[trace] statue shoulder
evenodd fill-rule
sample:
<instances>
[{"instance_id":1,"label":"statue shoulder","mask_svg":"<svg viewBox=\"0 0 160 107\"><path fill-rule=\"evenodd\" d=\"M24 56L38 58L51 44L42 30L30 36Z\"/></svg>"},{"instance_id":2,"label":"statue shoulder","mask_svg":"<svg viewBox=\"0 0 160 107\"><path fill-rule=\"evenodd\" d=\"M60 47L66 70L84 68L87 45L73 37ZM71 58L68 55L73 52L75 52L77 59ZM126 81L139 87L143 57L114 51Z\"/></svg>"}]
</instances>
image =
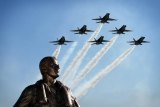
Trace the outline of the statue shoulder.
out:
<instances>
[{"instance_id":1,"label":"statue shoulder","mask_svg":"<svg viewBox=\"0 0 160 107\"><path fill-rule=\"evenodd\" d=\"M22 92L19 98L16 103L15 103L13 107L26 107L31 101L32 97L34 94L35 85L30 85L26 87Z\"/></svg>"},{"instance_id":2,"label":"statue shoulder","mask_svg":"<svg viewBox=\"0 0 160 107\"><path fill-rule=\"evenodd\" d=\"M33 84L28 86L23 90L22 94L24 95L29 94L31 95L35 89L35 84Z\"/></svg>"},{"instance_id":3,"label":"statue shoulder","mask_svg":"<svg viewBox=\"0 0 160 107\"><path fill-rule=\"evenodd\" d=\"M30 94L30 95L36 92L34 91L39 87L41 86L42 82L40 79L39 81L38 81L34 84L32 84L28 86L24 89L22 93L25 94Z\"/></svg>"}]
</instances>

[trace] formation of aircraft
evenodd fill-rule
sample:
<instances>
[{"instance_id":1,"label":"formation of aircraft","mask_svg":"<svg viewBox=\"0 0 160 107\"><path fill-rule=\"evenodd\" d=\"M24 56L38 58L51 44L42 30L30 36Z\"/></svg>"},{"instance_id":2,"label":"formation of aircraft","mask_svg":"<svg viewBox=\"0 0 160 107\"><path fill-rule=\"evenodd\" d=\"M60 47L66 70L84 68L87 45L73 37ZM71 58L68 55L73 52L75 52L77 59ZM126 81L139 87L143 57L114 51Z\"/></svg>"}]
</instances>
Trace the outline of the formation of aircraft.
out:
<instances>
[{"instance_id":1,"label":"formation of aircraft","mask_svg":"<svg viewBox=\"0 0 160 107\"><path fill-rule=\"evenodd\" d=\"M58 41L52 41L49 43L56 43L53 45L68 45L64 42L74 42L72 41L65 40L65 37L63 36L59 39L56 40Z\"/></svg>"},{"instance_id":2,"label":"formation of aircraft","mask_svg":"<svg viewBox=\"0 0 160 107\"><path fill-rule=\"evenodd\" d=\"M96 20L99 21L95 23L110 23L107 21L116 21L116 19L113 19L109 17L110 15L110 13L106 13L106 15L102 17L100 15L99 18L92 19L92 20Z\"/></svg>"},{"instance_id":3,"label":"formation of aircraft","mask_svg":"<svg viewBox=\"0 0 160 107\"><path fill-rule=\"evenodd\" d=\"M126 34L123 32L131 32L133 30L126 30L126 25L123 25L123 26L119 28L119 29L115 27L117 29L115 30L110 30L110 32L116 32L112 34Z\"/></svg>"},{"instance_id":4,"label":"formation of aircraft","mask_svg":"<svg viewBox=\"0 0 160 107\"><path fill-rule=\"evenodd\" d=\"M103 44L103 42L111 42L107 40L104 40L104 36L100 36L102 37L98 37L100 38L96 40L94 37L95 40L93 41L88 41L93 43L91 45L97 44L95 45Z\"/></svg>"},{"instance_id":5,"label":"formation of aircraft","mask_svg":"<svg viewBox=\"0 0 160 107\"><path fill-rule=\"evenodd\" d=\"M77 30L70 30L73 32L77 32L75 33L73 34L88 34L85 32L93 32L93 30L89 30L87 29L87 25L83 25L80 29L78 27Z\"/></svg>"},{"instance_id":6,"label":"formation of aircraft","mask_svg":"<svg viewBox=\"0 0 160 107\"><path fill-rule=\"evenodd\" d=\"M129 45L142 45L142 43L151 43L148 41L144 41L145 37L141 37L137 40L136 41L133 37L133 41L128 41L128 43L132 43Z\"/></svg>"},{"instance_id":7,"label":"formation of aircraft","mask_svg":"<svg viewBox=\"0 0 160 107\"><path fill-rule=\"evenodd\" d=\"M110 18L110 13L106 13L103 17L99 16L99 18L91 19L94 20L99 21L95 23L104 23L102 24L106 23L109 23L109 21L116 21L117 19ZM81 28L77 28L77 30L71 30L72 32L76 32L73 34L81 34L79 35L87 34L87 32L94 32L93 30L89 30L87 29L87 25L83 25ZM118 35L122 34L126 34L123 32L130 32L133 30L128 30L126 29L126 25L122 25L119 29L115 27L115 30L110 30L110 32L114 32L111 34L120 34ZM132 43L129 45L142 45L142 43L151 43L148 41L144 41L145 37L141 37L137 40L136 41L133 37L133 41L128 41L128 43ZM49 43L54 43L54 45L67 45L66 42L74 42L72 41L65 40L65 37L63 36L59 39L56 40L58 41L52 41ZM103 44L103 42L111 42L107 40L104 40L104 36L102 36L97 39L93 38L95 39L92 41L88 41L93 43L91 45L97 44L95 45Z\"/></svg>"}]
</instances>

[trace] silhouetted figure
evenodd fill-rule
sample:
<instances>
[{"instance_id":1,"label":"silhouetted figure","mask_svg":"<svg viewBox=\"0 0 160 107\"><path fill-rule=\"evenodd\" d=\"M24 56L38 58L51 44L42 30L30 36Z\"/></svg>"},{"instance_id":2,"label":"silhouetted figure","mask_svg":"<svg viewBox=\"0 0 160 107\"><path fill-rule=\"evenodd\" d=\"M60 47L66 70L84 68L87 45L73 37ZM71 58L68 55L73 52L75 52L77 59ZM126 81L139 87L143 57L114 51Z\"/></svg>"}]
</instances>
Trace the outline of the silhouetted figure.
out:
<instances>
[{"instance_id":1,"label":"silhouetted figure","mask_svg":"<svg viewBox=\"0 0 160 107\"><path fill-rule=\"evenodd\" d=\"M73 96L72 97L71 92L69 88L64 85L59 81L56 80L56 78L60 76L58 74L60 68L57 61L55 57L49 57L51 56L47 57L46 57L41 60L39 66L42 76L42 80L37 81L35 84L29 86L24 89L21 95L13 107L79 107L78 103L77 102Z\"/></svg>"}]
</instances>

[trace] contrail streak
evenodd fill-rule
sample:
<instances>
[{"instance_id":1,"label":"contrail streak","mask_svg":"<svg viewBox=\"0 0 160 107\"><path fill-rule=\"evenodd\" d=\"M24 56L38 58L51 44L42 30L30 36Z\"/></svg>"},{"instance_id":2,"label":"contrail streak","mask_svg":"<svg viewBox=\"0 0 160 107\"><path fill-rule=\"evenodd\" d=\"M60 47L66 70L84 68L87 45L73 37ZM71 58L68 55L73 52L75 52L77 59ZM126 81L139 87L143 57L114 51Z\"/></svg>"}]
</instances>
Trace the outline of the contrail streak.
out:
<instances>
[{"instance_id":1,"label":"contrail streak","mask_svg":"<svg viewBox=\"0 0 160 107\"><path fill-rule=\"evenodd\" d=\"M71 75L77 74L76 73L76 71L79 66L80 66L81 62L88 51L91 46L91 45L87 43L89 41L96 37L100 31L103 25L104 24L100 24L100 25L91 36L89 39L82 48L77 54L77 56L75 57L70 65L66 70L62 78L62 82L66 82L66 81L69 77L73 77Z\"/></svg>"},{"instance_id":2,"label":"contrail streak","mask_svg":"<svg viewBox=\"0 0 160 107\"><path fill-rule=\"evenodd\" d=\"M58 58L59 52L60 54L61 46L60 44L56 49L52 55L53 56L56 58Z\"/></svg>"},{"instance_id":3,"label":"contrail streak","mask_svg":"<svg viewBox=\"0 0 160 107\"><path fill-rule=\"evenodd\" d=\"M69 49L66 54L63 58L61 62L61 69L59 70L63 71L64 67L64 66L70 57L74 50L77 45L77 42L74 42Z\"/></svg>"},{"instance_id":4,"label":"contrail streak","mask_svg":"<svg viewBox=\"0 0 160 107\"><path fill-rule=\"evenodd\" d=\"M135 46L134 46L130 48L122 54L109 65L100 72L89 81L85 83L82 87L78 89L76 93L75 93L77 98L79 98L87 93L89 89L94 87L104 76L110 72L117 66L126 58L127 58L128 55L134 50Z\"/></svg>"},{"instance_id":5,"label":"contrail streak","mask_svg":"<svg viewBox=\"0 0 160 107\"><path fill-rule=\"evenodd\" d=\"M110 41L111 42L109 42L98 52L97 53L95 56L96 57L93 57L89 63L83 68L85 69L81 69L83 70L76 76L74 80L73 80L71 85L72 89L75 88L75 87L79 82L81 80L96 66L98 62L103 56L111 47L115 42L118 37L118 35L114 36Z\"/></svg>"}]
</instances>

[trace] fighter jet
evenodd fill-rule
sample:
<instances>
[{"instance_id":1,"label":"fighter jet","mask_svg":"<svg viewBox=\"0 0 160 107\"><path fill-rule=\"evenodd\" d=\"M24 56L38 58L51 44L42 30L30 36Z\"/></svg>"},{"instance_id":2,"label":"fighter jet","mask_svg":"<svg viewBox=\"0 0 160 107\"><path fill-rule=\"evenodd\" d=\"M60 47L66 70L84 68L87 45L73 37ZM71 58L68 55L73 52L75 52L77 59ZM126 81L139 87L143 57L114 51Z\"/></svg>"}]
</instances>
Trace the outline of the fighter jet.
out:
<instances>
[{"instance_id":1,"label":"fighter jet","mask_svg":"<svg viewBox=\"0 0 160 107\"><path fill-rule=\"evenodd\" d=\"M85 32L94 32L92 30L88 30L87 27L87 25L82 25L84 26L79 29L78 27L77 30L70 30L73 32L78 32L73 34L88 34Z\"/></svg>"},{"instance_id":2,"label":"fighter jet","mask_svg":"<svg viewBox=\"0 0 160 107\"><path fill-rule=\"evenodd\" d=\"M110 23L107 21L116 21L116 19L113 19L109 17L110 13L106 13L106 15L102 17L100 15L99 18L91 19L94 20L98 20L100 21L95 23Z\"/></svg>"},{"instance_id":3,"label":"fighter jet","mask_svg":"<svg viewBox=\"0 0 160 107\"><path fill-rule=\"evenodd\" d=\"M137 40L136 41L133 37L133 41L128 41L128 43L132 43L129 45L142 45L142 43L151 43L148 41L144 41L145 37L141 37Z\"/></svg>"},{"instance_id":4,"label":"fighter jet","mask_svg":"<svg viewBox=\"0 0 160 107\"><path fill-rule=\"evenodd\" d=\"M101 42L111 42L107 40L104 40L104 36L100 36L102 37L98 37L100 38L96 40L94 37L95 40L94 41L90 41L88 42L92 42L94 43L90 45L92 45L97 44L95 45L104 44Z\"/></svg>"},{"instance_id":5,"label":"fighter jet","mask_svg":"<svg viewBox=\"0 0 160 107\"><path fill-rule=\"evenodd\" d=\"M123 25L122 27L118 29L117 29L115 26L116 30L110 30L110 32L116 32L112 34L126 34L123 32L131 32L133 30L126 30L126 25Z\"/></svg>"},{"instance_id":6,"label":"fighter jet","mask_svg":"<svg viewBox=\"0 0 160 107\"><path fill-rule=\"evenodd\" d=\"M63 36L58 40L57 38L57 41L52 41L49 43L56 43L53 45L68 45L64 43L67 42L74 42L72 41L65 40L65 37Z\"/></svg>"}]
</instances>

